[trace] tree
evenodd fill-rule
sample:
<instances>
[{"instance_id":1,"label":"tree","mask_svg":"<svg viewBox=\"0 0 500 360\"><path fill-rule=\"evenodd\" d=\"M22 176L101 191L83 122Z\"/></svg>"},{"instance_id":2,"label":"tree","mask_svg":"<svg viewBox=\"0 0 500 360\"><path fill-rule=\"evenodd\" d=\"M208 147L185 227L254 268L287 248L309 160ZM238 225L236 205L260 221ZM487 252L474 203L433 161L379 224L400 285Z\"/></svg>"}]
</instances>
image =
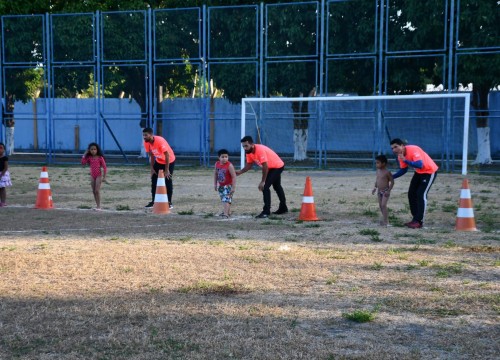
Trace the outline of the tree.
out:
<instances>
[{"instance_id":1,"label":"tree","mask_svg":"<svg viewBox=\"0 0 500 360\"><path fill-rule=\"evenodd\" d=\"M3 66L5 70L4 85L4 92L14 97L16 101L20 101L25 102L36 99L42 91L45 85L45 73L43 68L39 65L42 60L42 56L43 50L41 46L43 33L35 31L42 26L42 17L38 16L34 17L25 17L15 18L7 17L3 19L5 50L4 57L7 63L23 62L23 65L17 67L10 65Z\"/></svg>"},{"instance_id":2,"label":"tree","mask_svg":"<svg viewBox=\"0 0 500 360\"><path fill-rule=\"evenodd\" d=\"M472 83L472 106L475 110L477 131L478 152L474 164L492 164L491 152L489 120L489 105L488 100L490 91L497 89L500 84L500 53L489 53L488 48L499 47L500 31L498 25L500 21L500 3L496 1L462 0L460 4L459 22L460 26L457 42L459 50L464 49L470 49L470 53L478 49L482 54L467 54L467 51L462 51L463 55L459 53L458 60L457 75L458 83L466 86Z\"/></svg>"},{"instance_id":3,"label":"tree","mask_svg":"<svg viewBox=\"0 0 500 360\"><path fill-rule=\"evenodd\" d=\"M267 10L267 21L266 25L267 37L267 53L269 60L275 58L280 60L280 62L269 61L267 65L267 76L266 80L267 96L277 96L302 97L315 96L318 82L318 44L319 14L316 2L283 6L281 5L269 6ZM294 161L300 161L307 159L307 154L309 119L308 102L293 102L291 106L294 118L293 124L294 128Z\"/></svg>"},{"instance_id":4,"label":"tree","mask_svg":"<svg viewBox=\"0 0 500 360\"><path fill-rule=\"evenodd\" d=\"M332 57L327 63L326 93L334 95L339 94L374 95L377 90L375 80L375 60L368 55L376 53L375 43L376 29L376 15L378 10L375 2L371 0L359 0L355 1L342 1L328 3L328 46L327 51Z\"/></svg>"},{"instance_id":5,"label":"tree","mask_svg":"<svg viewBox=\"0 0 500 360\"><path fill-rule=\"evenodd\" d=\"M491 164L490 139L488 121L488 93L500 84L500 56L491 49L499 48L500 31L498 25L500 21L500 3L493 1L471 0L461 0L455 10L454 18L458 18L459 35L455 40L457 58L457 84L454 84L456 91L460 83L464 85L473 84L472 95L472 105L476 112L476 119L478 143L478 150L475 164ZM432 50L439 55L447 45L443 36L435 36L446 33L445 23L446 5L442 0L433 0L424 2L417 0L398 0L390 3L389 16L389 36L388 49L394 51L413 51ZM419 57L413 55L413 59L400 60L398 64L393 63L389 67L395 76L387 75L388 80L387 89L389 94L399 90L403 92L424 91L426 84L446 84L444 72L448 65L439 57Z\"/></svg>"}]
</instances>

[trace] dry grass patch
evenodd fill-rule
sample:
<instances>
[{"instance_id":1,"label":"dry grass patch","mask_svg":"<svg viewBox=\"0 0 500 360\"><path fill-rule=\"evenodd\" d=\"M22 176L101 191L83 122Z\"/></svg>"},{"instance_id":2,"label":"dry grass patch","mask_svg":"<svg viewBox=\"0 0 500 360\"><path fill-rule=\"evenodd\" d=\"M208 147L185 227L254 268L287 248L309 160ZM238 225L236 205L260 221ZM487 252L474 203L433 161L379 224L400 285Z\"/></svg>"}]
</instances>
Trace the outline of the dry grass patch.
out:
<instances>
[{"instance_id":1,"label":"dry grass patch","mask_svg":"<svg viewBox=\"0 0 500 360\"><path fill-rule=\"evenodd\" d=\"M318 216L323 220L317 223L298 222L296 212L261 221L254 218L263 204L256 188L259 172L238 179L238 190L233 206L233 219L225 220L215 216L221 206L216 193L211 192L212 170L177 169L174 181L174 210L167 216L153 215L142 208L149 198L148 169L137 168L117 173L120 186L103 187L104 212L98 213L85 209L94 204L86 176L76 176L74 181L82 181L80 192L63 181L74 169L49 168L56 207L52 212L31 209L40 171L30 180L31 168L12 168L15 187L8 193L10 206L0 211L7 216L0 232L0 359L382 359L495 359L500 351L498 344L500 301L499 260L498 209L491 205L500 194L494 178L469 177L472 188L484 195L476 201L479 228L487 231L464 233L453 231L455 216L445 205L457 204L462 177L443 174L430 192L432 207L425 229L411 230L399 226L409 218L405 192L410 178L398 180L389 203L393 228L377 227L377 200L370 194L374 172L339 174L312 172ZM286 172L282 178L291 210L301 208L304 172Z\"/></svg>"}]
</instances>

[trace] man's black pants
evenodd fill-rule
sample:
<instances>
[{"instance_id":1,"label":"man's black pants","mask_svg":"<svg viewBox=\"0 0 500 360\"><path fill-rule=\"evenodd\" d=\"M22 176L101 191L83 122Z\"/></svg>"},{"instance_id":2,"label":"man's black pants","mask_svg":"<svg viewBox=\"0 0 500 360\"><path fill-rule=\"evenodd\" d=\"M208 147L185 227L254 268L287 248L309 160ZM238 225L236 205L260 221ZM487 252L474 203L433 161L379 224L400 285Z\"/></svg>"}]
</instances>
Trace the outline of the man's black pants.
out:
<instances>
[{"instance_id":1,"label":"man's black pants","mask_svg":"<svg viewBox=\"0 0 500 360\"><path fill-rule=\"evenodd\" d=\"M286 208L286 199L284 191L281 185L281 174L284 169L284 165L283 167L274 169L269 169L263 190L263 199L264 203L263 212L270 215L271 201L271 194L270 189L271 185L272 185L278 197L280 203L279 206L281 208Z\"/></svg>"},{"instance_id":2,"label":"man's black pants","mask_svg":"<svg viewBox=\"0 0 500 360\"><path fill-rule=\"evenodd\" d=\"M425 214L427 203L427 195L436 177L437 172L432 174L421 174L415 173L411 180L408 192L408 196L410 208L411 213L413 217L412 221L416 221L423 222Z\"/></svg>"},{"instance_id":3,"label":"man's black pants","mask_svg":"<svg viewBox=\"0 0 500 360\"><path fill-rule=\"evenodd\" d=\"M155 161L154 165L153 167L156 173L151 176L151 186L152 200L154 203L155 193L156 195L157 182L159 170L163 170L165 174L165 164L160 164ZM165 176L165 181L167 192L168 201L171 205L172 203L173 182L172 181L175 163L175 162L170 163L168 168L171 176L168 180Z\"/></svg>"}]
</instances>

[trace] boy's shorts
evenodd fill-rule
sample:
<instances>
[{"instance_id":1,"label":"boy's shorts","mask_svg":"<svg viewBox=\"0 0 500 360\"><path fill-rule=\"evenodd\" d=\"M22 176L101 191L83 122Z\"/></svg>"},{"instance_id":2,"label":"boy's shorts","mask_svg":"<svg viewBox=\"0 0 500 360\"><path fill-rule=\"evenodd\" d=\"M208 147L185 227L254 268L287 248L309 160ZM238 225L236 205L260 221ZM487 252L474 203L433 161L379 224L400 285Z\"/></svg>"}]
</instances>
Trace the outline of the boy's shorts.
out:
<instances>
[{"instance_id":1,"label":"boy's shorts","mask_svg":"<svg viewBox=\"0 0 500 360\"><path fill-rule=\"evenodd\" d=\"M381 198L385 197L383 196L389 197L390 195L390 193L388 193L389 189L390 188L385 188L384 190L378 191L378 196Z\"/></svg>"},{"instance_id":2,"label":"boy's shorts","mask_svg":"<svg viewBox=\"0 0 500 360\"><path fill-rule=\"evenodd\" d=\"M219 195L223 203L227 203L231 204L232 202L232 197L231 193L232 187L231 185L227 185L223 186L219 186L218 189Z\"/></svg>"}]
</instances>

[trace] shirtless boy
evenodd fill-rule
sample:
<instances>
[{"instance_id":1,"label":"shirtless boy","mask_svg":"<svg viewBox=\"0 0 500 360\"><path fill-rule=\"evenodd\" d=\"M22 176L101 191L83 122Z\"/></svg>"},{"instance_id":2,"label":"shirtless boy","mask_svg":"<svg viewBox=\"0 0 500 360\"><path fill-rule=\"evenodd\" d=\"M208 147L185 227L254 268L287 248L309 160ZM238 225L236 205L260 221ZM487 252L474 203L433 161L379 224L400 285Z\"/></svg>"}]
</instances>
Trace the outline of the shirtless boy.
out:
<instances>
[{"instance_id":1,"label":"shirtless boy","mask_svg":"<svg viewBox=\"0 0 500 360\"><path fill-rule=\"evenodd\" d=\"M380 155L375 158L377 171L376 172L376 178L375 185L372 191L372 194L378 193L377 194L379 205L382 215L382 219L380 223L381 226L388 226L388 211L387 204L389 199L390 193L394 185L393 177L391 173L387 168L387 159L385 155Z\"/></svg>"}]
</instances>

